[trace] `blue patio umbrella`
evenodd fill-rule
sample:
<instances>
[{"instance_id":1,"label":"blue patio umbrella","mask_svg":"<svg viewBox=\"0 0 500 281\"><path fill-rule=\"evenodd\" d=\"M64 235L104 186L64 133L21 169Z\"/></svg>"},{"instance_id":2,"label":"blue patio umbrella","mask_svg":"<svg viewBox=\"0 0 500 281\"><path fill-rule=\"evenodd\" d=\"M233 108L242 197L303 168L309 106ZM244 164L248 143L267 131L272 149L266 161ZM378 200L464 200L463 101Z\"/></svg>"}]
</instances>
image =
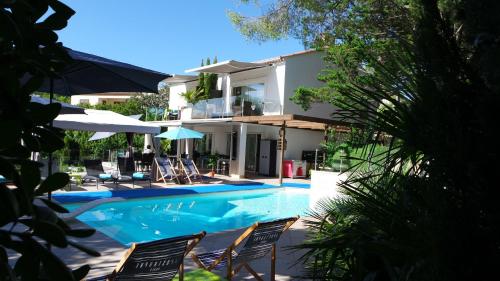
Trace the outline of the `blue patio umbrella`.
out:
<instances>
[{"instance_id":1,"label":"blue patio umbrella","mask_svg":"<svg viewBox=\"0 0 500 281\"><path fill-rule=\"evenodd\" d=\"M157 138L165 138L173 140L192 139L198 139L203 138L204 134L200 132L181 127L178 127L173 129L169 129L168 131L155 136Z\"/></svg>"}]
</instances>

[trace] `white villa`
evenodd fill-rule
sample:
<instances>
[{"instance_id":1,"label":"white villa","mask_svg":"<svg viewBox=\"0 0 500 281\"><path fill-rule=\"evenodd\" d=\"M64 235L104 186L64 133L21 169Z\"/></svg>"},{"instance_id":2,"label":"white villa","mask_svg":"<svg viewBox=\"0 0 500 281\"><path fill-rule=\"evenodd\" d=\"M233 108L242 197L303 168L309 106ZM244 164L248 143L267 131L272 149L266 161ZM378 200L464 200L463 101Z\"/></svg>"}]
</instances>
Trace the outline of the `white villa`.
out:
<instances>
[{"instance_id":1,"label":"white villa","mask_svg":"<svg viewBox=\"0 0 500 281\"><path fill-rule=\"evenodd\" d=\"M71 105L88 104L92 105L103 104L117 104L124 103L126 100L140 93L122 92L107 92L109 93L91 94L71 95Z\"/></svg>"},{"instance_id":2,"label":"white villa","mask_svg":"<svg viewBox=\"0 0 500 281\"><path fill-rule=\"evenodd\" d=\"M178 145L178 149L192 156L202 167L206 167L206 160L204 156L216 153L221 155L229 165L223 169L225 173L235 177L262 175L275 177L279 174L281 154L284 160L303 160L303 152L313 152L318 149L325 136L325 128L338 124L329 118L334 109L330 104L314 104L307 112L289 100L298 86L322 86L321 82L317 80L318 73L324 68L323 53L309 50L255 62L243 62L231 60L188 70L185 72L212 73L218 74L217 89L210 95L214 98L201 101L193 105L187 103L180 94L197 87L197 75L175 75L165 80L170 89L170 110L179 110L179 120L164 121L156 123L164 127L182 126L206 133L202 140L190 140L184 145ZM285 150L281 151L280 131L285 137ZM305 170L298 173L305 175Z\"/></svg>"}]
</instances>

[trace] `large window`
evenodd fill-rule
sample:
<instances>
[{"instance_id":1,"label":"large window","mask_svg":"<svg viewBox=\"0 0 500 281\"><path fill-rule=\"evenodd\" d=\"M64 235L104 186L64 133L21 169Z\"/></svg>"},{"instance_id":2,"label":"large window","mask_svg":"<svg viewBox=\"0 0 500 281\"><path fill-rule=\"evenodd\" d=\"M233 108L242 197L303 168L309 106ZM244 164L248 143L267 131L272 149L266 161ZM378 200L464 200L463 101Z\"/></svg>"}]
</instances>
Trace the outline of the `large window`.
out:
<instances>
[{"instance_id":1,"label":"large window","mask_svg":"<svg viewBox=\"0 0 500 281\"><path fill-rule=\"evenodd\" d=\"M207 155L211 154L211 151L213 134L209 133L205 133L205 135L200 139L195 139L194 142L194 148L198 154L199 153L201 155Z\"/></svg>"},{"instance_id":2,"label":"large window","mask_svg":"<svg viewBox=\"0 0 500 281\"><path fill-rule=\"evenodd\" d=\"M246 116L251 115L262 115L263 111L263 107L265 91L265 87L264 83L254 83L241 86L233 87L232 92L233 99L232 97L233 102L232 106L234 115L242 115Z\"/></svg>"}]
</instances>

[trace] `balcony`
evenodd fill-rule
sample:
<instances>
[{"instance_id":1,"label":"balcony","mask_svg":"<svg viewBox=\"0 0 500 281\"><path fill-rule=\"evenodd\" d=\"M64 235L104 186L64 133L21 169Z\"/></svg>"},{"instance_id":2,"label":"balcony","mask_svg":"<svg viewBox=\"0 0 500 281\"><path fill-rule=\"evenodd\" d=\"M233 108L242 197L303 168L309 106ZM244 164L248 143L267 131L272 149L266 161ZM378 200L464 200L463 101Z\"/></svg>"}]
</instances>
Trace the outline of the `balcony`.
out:
<instances>
[{"instance_id":1,"label":"balcony","mask_svg":"<svg viewBox=\"0 0 500 281\"><path fill-rule=\"evenodd\" d=\"M191 119L226 118L236 116L249 116L272 115L277 115L281 114L281 106L279 101L273 100L267 100L259 97L248 95L241 95L239 96L232 96L227 99L225 98L216 98L203 100L193 105L191 115Z\"/></svg>"}]
</instances>

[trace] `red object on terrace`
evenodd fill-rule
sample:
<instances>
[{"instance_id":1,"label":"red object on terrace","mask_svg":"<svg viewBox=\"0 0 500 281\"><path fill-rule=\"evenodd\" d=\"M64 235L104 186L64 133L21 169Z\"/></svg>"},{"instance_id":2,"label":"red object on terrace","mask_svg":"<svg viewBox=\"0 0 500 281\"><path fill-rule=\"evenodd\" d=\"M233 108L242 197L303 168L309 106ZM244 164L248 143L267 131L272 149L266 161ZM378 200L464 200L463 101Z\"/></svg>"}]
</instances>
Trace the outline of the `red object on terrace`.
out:
<instances>
[{"instance_id":1,"label":"red object on terrace","mask_svg":"<svg viewBox=\"0 0 500 281\"><path fill-rule=\"evenodd\" d=\"M293 176L293 160L283 160L283 177L287 177L292 178Z\"/></svg>"}]
</instances>

